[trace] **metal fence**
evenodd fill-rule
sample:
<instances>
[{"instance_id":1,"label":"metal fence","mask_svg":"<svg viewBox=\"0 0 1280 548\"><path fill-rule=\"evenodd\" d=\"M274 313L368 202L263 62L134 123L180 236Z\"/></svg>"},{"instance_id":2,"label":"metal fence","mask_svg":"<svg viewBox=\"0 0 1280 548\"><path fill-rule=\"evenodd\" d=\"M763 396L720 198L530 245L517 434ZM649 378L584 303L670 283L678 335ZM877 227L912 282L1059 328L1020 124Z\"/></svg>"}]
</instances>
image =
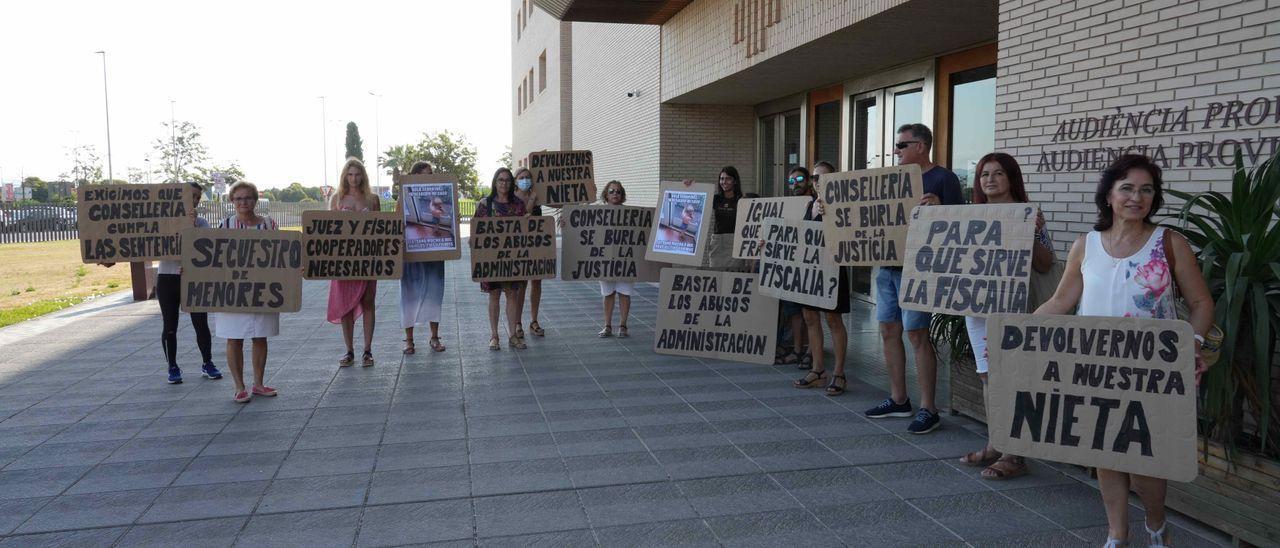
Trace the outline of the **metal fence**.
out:
<instances>
[{"instance_id":1,"label":"metal fence","mask_svg":"<svg viewBox=\"0 0 1280 548\"><path fill-rule=\"evenodd\" d=\"M16 206L6 203L0 203L0 244L78 239L76 206L38 205ZM259 201L257 213L269 215L282 228L296 228L301 226L301 216L304 211L326 209L326 204L318 202L292 203ZM234 207L231 203L204 201L197 207L197 214L216 227L224 219L234 214ZM476 202L463 198L458 205L459 215L463 218L470 218L474 213ZM395 201L387 200L382 203L383 211L395 211Z\"/></svg>"}]
</instances>

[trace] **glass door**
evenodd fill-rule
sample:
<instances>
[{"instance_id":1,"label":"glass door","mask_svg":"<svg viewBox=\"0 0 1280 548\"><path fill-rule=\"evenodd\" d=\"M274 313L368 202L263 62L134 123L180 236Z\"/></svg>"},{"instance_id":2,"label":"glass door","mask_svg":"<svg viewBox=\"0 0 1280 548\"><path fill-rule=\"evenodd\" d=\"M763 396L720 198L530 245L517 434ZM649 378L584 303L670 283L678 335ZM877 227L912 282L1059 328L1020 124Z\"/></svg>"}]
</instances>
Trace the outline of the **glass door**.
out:
<instances>
[{"instance_id":1,"label":"glass door","mask_svg":"<svg viewBox=\"0 0 1280 548\"><path fill-rule=\"evenodd\" d=\"M785 178L789 170L799 164L800 158L801 120L799 110L766 116L760 119L760 139L759 162L760 184L759 191L762 196L769 197L785 196L786 192Z\"/></svg>"},{"instance_id":2,"label":"glass door","mask_svg":"<svg viewBox=\"0 0 1280 548\"><path fill-rule=\"evenodd\" d=\"M914 82L889 88L884 90L886 120L892 120L891 124L886 125L884 133L885 137L883 150L888 151L884 165L896 165L896 157L892 155L893 147L897 139L897 129L903 125L914 123L922 123L932 126L923 120L923 102L924 96L922 82Z\"/></svg>"},{"instance_id":3,"label":"glass door","mask_svg":"<svg viewBox=\"0 0 1280 548\"><path fill-rule=\"evenodd\" d=\"M958 177L965 192L966 201L971 201L977 161L984 155L995 148L996 65L989 65L950 74L950 146L948 164Z\"/></svg>"},{"instance_id":4,"label":"glass door","mask_svg":"<svg viewBox=\"0 0 1280 548\"><path fill-rule=\"evenodd\" d=\"M853 148L851 156L852 169L858 170L883 167L882 144L880 137L883 131L878 104L881 94L877 92L869 92L851 97L852 111L852 144Z\"/></svg>"}]
</instances>

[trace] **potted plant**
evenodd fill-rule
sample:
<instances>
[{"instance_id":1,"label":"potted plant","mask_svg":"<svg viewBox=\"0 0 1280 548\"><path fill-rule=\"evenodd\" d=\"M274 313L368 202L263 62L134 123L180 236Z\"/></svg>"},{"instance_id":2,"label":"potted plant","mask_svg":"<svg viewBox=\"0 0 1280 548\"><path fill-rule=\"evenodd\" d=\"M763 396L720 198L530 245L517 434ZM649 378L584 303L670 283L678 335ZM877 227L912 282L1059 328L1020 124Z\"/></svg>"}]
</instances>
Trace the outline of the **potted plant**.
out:
<instances>
[{"instance_id":1,"label":"potted plant","mask_svg":"<svg viewBox=\"0 0 1280 548\"><path fill-rule=\"evenodd\" d=\"M930 341L940 354L946 356L950 374L950 406L952 411L986 422L982 382L975 369L971 345L963 316L934 313L930 321L929 330ZM946 353L941 352L945 347Z\"/></svg>"}]
</instances>

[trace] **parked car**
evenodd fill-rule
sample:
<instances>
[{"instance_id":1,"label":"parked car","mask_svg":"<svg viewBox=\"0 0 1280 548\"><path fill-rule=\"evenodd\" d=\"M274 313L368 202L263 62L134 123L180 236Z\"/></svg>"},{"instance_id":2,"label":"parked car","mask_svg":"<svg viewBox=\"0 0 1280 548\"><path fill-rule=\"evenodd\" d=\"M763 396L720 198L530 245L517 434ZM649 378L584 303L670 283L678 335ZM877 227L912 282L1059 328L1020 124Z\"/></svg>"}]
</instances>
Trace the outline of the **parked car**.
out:
<instances>
[{"instance_id":1,"label":"parked car","mask_svg":"<svg viewBox=\"0 0 1280 548\"><path fill-rule=\"evenodd\" d=\"M69 218L66 209L59 207L46 206L30 208L21 211L21 215L12 223L12 231L23 232L33 232L57 230L68 230L74 227L76 223L74 216Z\"/></svg>"}]
</instances>

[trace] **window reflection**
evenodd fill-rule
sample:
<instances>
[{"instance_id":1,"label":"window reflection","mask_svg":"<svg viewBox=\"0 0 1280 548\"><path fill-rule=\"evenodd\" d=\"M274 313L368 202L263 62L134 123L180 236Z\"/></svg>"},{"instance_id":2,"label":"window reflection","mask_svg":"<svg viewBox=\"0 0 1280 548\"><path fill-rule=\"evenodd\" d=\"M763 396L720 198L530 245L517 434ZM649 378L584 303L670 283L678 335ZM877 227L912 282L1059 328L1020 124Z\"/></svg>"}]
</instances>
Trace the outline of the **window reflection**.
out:
<instances>
[{"instance_id":1,"label":"window reflection","mask_svg":"<svg viewBox=\"0 0 1280 548\"><path fill-rule=\"evenodd\" d=\"M972 191L973 179L977 161L985 154L994 150L996 69L994 65L951 74L951 111L950 167L959 179L967 195Z\"/></svg>"}]
</instances>

